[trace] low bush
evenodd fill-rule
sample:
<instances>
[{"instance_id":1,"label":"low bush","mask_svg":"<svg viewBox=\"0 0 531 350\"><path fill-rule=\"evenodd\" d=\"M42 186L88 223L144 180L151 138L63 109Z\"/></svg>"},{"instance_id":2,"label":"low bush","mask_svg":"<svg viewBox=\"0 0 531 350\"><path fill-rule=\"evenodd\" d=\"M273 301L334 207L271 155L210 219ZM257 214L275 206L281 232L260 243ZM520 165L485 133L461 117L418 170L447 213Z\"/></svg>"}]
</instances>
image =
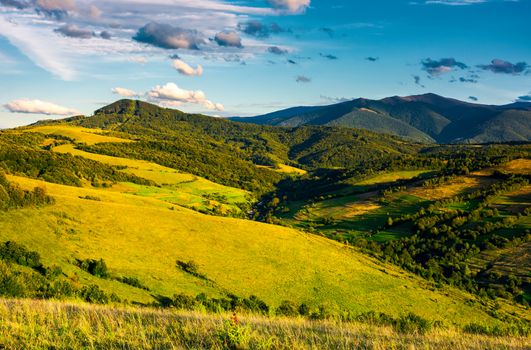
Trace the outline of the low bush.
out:
<instances>
[{"instance_id":1,"label":"low bush","mask_svg":"<svg viewBox=\"0 0 531 350\"><path fill-rule=\"evenodd\" d=\"M84 260L77 260L77 265L78 267L94 276L102 278L106 278L110 277L107 266L103 259L96 260L94 259L86 259Z\"/></svg>"}]
</instances>

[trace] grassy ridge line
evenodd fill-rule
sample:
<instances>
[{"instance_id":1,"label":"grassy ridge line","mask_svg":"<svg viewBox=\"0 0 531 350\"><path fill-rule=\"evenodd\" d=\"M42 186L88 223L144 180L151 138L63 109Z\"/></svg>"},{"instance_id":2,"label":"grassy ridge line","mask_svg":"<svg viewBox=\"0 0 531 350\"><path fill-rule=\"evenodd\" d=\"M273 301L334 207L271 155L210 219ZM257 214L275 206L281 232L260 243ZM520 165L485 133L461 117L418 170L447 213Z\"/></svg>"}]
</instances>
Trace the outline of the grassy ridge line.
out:
<instances>
[{"instance_id":1,"label":"grassy ridge line","mask_svg":"<svg viewBox=\"0 0 531 350\"><path fill-rule=\"evenodd\" d=\"M336 349L422 349L447 350L528 349L530 339L521 337L494 337L464 333L453 328L433 330L424 335L398 333L390 327L356 323L342 323L334 321L310 321L302 319L270 318L250 316L211 315L195 312L180 312L149 309L102 307L92 305L25 300L10 300L0 299L0 347L10 349L35 349L52 348L56 349L107 348L151 349L172 348L246 349L250 348L271 349L307 349L311 348Z\"/></svg>"},{"instance_id":2,"label":"grassy ridge line","mask_svg":"<svg viewBox=\"0 0 531 350\"><path fill-rule=\"evenodd\" d=\"M168 211L168 204L155 199L100 190L56 185L23 178L9 177L23 187L46 186L49 194L56 198L56 205L44 208L21 210L0 214L0 240L14 240L40 253L46 265L58 264L69 277L77 273L82 282L96 284L109 293L114 292L123 299L142 302L154 301L150 293L112 281L99 279L84 273L70 263L75 258L103 258L113 274L137 278L155 294L167 296L182 292L194 295L204 292L216 297L222 289L243 296L256 295L274 307L284 299L314 305L326 305L332 312L339 308L356 312L382 310L394 316L411 312L432 320L443 319L462 324L467 322L492 320L487 314L475 306L464 304L471 297L452 288L444 292L430 291L426 282L389 265L378 264L353 250L332 241L286 228L242 220L207 216L182 208ZM215 281L216 287L209 286L175 268L176 259L183 261L193 260L198 264L200 273ZM101 201L90 201L79 197L98 196Z\"/></svg>"}]
</instances>

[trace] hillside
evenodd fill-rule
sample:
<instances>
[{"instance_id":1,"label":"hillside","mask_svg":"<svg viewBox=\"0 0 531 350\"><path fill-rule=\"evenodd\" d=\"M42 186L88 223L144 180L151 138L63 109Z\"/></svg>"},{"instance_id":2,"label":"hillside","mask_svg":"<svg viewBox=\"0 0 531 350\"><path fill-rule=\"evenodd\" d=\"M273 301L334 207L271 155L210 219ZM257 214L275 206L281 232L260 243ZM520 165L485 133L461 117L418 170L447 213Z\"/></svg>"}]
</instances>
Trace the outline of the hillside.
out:
<instances>
[{"instance_id":1,"label":"hillside","mask_svg":"<svg viewBox=\"0 0 531 350\"><path fill-rule=\"evenodd\" d=\"M527 321L530 281L525 278L529 260L513 257L529 243L529 145L449 146L424 145L364 130L323 126L283 128L239 123L157 107L140 101L123 100L98 110L94 116L44 122L0 133L0 168L7 173L1 184L7 194L0 198L0 289L3 296L79 300L95 303L132 304L214 312L246 312L267 315L294 315L314 319L346 319L352 321L369 314L393 325L410 313L417 323L440 321L461 328L471 323L491 325ZM447 233L428 236L433 228Z\"/></svg>"},{"instance_id":2,"label":"hillside","mask_svg":"<svg viewBox=\"0 0 531 350\"><path fill-rule=\"evenodd\" d=\"M401 97L396 96L379 100L358 99L333 105L317 107L299 107L250 118L231 118L232 120L247 123L292 127L304 125L326 125L359 128L394 135L421 142L456 143L479 143L521 141L531 141L531 103L520 103L498 106L475 104L442 97L434 94L427 94L415 96Z\"/></svg>"},{"instance_id":3,"label":"hillside","mask_svg":"<svg viewBox=\"0 0 531 350\"><path fill-rule=\"evenodd\" d=\"M164 310L147 308L141 309L129 307L104 307L89 305L40 301L22 301L0 300L0 319L3 325L0 330L3 347L15 349L22 348L29 350L47 348L61 349L82 348L128 348L159 349L164 348L207 349L276 349L283 350L311 348L345 350L357 348L386 349L391 344L398 349L427 348L435 350L483 350L508 349L523 350L528 348L529 338L518 334L503 326L485 328L480 325L470 325L465 331L451 327L434 327L429 325L408 323L406 317L395 323L368 318L352 322L340 322L332 320L311 320L283 317L273 318L253 315L207 314L201 312Z\"/></svg>"},{"instance_id":4,"label":"hillside","mask_svg":"<svg viewBox=\"0 0 531 350\"><path fill-rule=\"evenodd\" d=\"M270 306L278 306L281 301L290 300L316 307L323 304L331 310L343 309L358 313L373 310L383 310L392 315L410 311L431 319L441 318L463 323L472 321L470 314L479 322L489 320L489 315L465 303L470 297L457 291L433 292L419 279L404 273L387 264L381 264L343 246L324 239L285 228L242 220L206 216L177 207L172 207L163 201L120 193L110 190L71 187L41 182L18 177L10 177L11 181L29 189L38 186L45 186L48 194L57 200L54 205L38 208L30 208L0 213L0 240L17 242L40 254L46 266L58 265L65 275L83 284L95 284L108 293L114 293L121 299L144 303L154 302L158 296L170 297L181 292L193 296L203 292L214 298L230 293L245 297L256 295ZM131 287L116 280L95 277L74 265L76 259L104 259L112 276L136 277L149 291ZM200 274L207 276L208 282L176 268L176 260L196 262Z\"/></svg>"}]
</instances>

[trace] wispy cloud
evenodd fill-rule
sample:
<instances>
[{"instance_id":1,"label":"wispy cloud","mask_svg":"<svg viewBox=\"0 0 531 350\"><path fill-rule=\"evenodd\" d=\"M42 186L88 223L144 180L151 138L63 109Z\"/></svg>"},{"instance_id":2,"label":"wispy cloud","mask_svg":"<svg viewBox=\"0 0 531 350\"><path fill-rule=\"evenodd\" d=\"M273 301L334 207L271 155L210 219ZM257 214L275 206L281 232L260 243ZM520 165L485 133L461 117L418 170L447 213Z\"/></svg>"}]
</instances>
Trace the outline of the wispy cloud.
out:
<instances>
[{"instance_id":1,"label":"wispy cloud","mask_svg":"<svg viewBox=\"0 0 531 350\"><path fill-rule=\"evenodd\" d=\"M459 6L466 6L468 5L479 4L487 2L487 0L429 0L424 2L427 4L436 4L440 5Z\"/></svg>"},{"instance_id":2,"label":"wispy cloud","mask_svg":"<svg viewBox=\"0 0 531 350\"><path fill-rule=\"evenodd\" d=\"M57 45L50 46L49 34L36 27L25 25L21 23L9 22L0 15L0 32L15 46L28 57L34 61L37 65L64 80L73 80L76 74L65 48Z\"/></svg>"},{"instance_id":3,"label":"wispy cloud","mask_svg":"<svg viewBox=\"0 0 531 350\"><path fill-rule=\"evenodd\" d=\"M267 52L260 40L272 34L285 31L276 24L263 24L256 16L278 16L289 14L298 6L306 7L303 2L296 6L289 0L284 3L271 3L269 7L242 6L222 0L117 0L113 1L95 0L0 0L0 31L8 40L37 65L63 80L74 80L89 69L97 56L97 62L126 60L130 57L145 57L164 56L163 50L182 50L201 51L201 55L227 62L234 62L234 48L241 49L240 63L244 62L243 57L250 59ZM249 47L243 47L240 31L255 38L245 40ZM55 31L58 35L49 35Z\"/></svg>"}]
</instances>

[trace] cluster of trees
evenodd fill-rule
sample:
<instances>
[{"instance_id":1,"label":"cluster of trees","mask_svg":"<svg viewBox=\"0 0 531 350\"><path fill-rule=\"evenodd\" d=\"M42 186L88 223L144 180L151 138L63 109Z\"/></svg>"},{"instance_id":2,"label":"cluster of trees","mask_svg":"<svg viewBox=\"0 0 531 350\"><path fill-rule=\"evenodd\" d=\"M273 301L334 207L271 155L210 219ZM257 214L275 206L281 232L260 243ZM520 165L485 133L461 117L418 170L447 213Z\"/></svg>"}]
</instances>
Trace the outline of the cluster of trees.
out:
<instances>
[{"instance_id":1,"label":"cluster of trees","mask_svg":"<svg viewBox=\"0 0 531 350\"><path fill-rule=\"evenodd\" d=\"M210 298L203 293L194 297L183 293L172 296L174 297L161 300L161 306L184 310L189 310L206 311L214 313L227 312L259 314L269 316L274 315L288 317L302 317L314 320L331 319L337 319L346 322L360 322L375 325L387 325L392 327L399 332L408 334L415 333L423 334L435 327L440 327L442 323L430 321L412 313L410 313L397 317L390 316L384 313L370 312L359 314L346 311L332 311L323 305L316 307L312 307L304 303L300 304L289 300L283 300L275 309L257 297L253 295L248 298L243 298L229 293L226 297L216 298Z\"/></svg>"},{"instance_id":2,"label":"cluster of trees","mask_svg":"<svg viewBox=\"0 0 531 350\"><path fill-rule=\"evenodd\" d=\"M248 298L240 297L233 294L227 294L226 297L216 298L209 298L203 293L194 297L186 294L177 294L172 298L167 298L160 301L162 306L186 310L199 310L219 313L220 312L231 312L246 313L292 317L306 317L314 319L340 318L348 314L334 313L324 306L321 306L313 308L304 303L300 304L287 300L281 302L279 306L275 308L271 307L262 300L253 295Z\"/></svg>"},{"instance_id":3,"label":"cluster of trees","mask_svg":"<svg viewBox=\"0 0 531 350\"><path fill-rule=\"evenodd\" d=\"M0 210L4 210L15 209L35 205L46 205L54 203L54 199L46 194L46 190L41 187L35 187L33 191L26 191L21 189L17 186L10 183L7 179L4 172L0 168Z\"/></svg>"},{"instance_id":4,"label":"cluster of trees","mask_svg":"<svg viewBox=\"0 0 531 350\"><path fill-rule=\"evenodd\" d=\"M528 158L531 151L531 145L492 144L481 146L455 145L447 145L430 148L422 152L428 157L433 157L444 161L446 165L443 170L442 174L447 176L468 174L470 172L496 166L518 158Z\"/></svg>"}]
</instances>

